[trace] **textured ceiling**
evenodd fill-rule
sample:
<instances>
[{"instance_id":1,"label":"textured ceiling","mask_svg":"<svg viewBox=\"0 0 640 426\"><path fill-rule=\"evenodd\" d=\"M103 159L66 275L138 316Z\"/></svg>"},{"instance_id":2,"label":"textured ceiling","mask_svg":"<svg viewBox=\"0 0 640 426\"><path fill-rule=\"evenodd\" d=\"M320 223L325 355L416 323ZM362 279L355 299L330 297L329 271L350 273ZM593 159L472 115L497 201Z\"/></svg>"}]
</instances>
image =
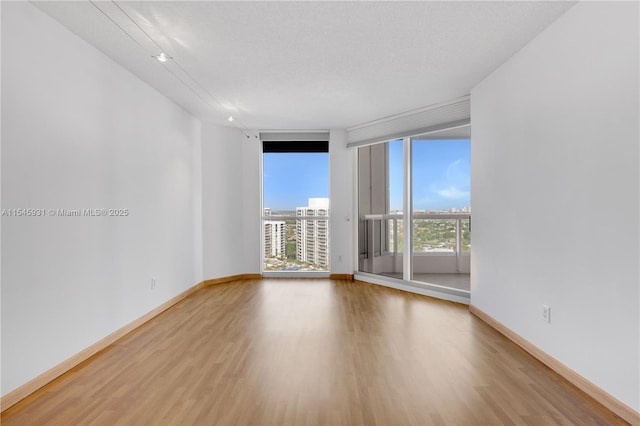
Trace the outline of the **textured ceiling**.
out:
<instances>
[{"instance_id":1,"label":"textured ceiling","mask_svg":"<svg viewBox=\"0 0 640 426\"><path fill-rule=\"evenodd\" d=\"M36 2L37 6L188 111L204 120L229 125L226 119L230 114L238 118L239 126L255 129L317 129L344 128L464 95L473 87L574 4L566 2L269 2L170 2ZM164 66L150 56L160 53L160 47L175 59Z\"/></svg>"}]
</instances>

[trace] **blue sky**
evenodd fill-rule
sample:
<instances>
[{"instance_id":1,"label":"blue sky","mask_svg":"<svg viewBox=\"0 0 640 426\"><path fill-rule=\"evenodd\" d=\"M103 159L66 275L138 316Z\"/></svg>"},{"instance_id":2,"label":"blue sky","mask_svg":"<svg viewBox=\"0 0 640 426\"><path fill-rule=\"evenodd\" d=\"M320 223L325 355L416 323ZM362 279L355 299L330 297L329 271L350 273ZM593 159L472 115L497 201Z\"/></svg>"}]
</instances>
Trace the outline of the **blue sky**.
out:
<instances>
[{"instance_id":1,"label":"blue sky","mask_svg":"<svg viewBox=\"0 0 640 426\"><path fill-rule=\"evenodd\" d=\"M445 210L470 206L470 140L426 140L413 142L413 190L414 210L432 209ZM297 207L307 206L307 198L329 198L329 157L327 153L264 153L263 158L264 194L264 206L276 211L293 211ZM390 169L390 210L402 210L402 141L392 141L389 145Z\"/></svg>"},{"instance_id":2,"label":"blue sky","mask_svg":"<svg viewBox=\"0 0 640 426\"><path fill-rule=\"evenodd\" d=\"M296 207L308 206L308 198L329 198L329 153L263 153L263 194L264 200L263 204L265 208L270 208L274 211L295 211Z\"/></svg>"},{"instance_id":3,"label":"blue sky","mask_svg":"<svg viewBox=\"0 0 640 426\"><path fill-rule=\"evenodd\" d=\"M470 140L415 140L412 146L413 164L413 210L420 210L433 209L440 210L459 209L470 205ZM402 141L392 141L389 146L390 168L390 210L402 210Z\"/></svg>"}]
</instances>

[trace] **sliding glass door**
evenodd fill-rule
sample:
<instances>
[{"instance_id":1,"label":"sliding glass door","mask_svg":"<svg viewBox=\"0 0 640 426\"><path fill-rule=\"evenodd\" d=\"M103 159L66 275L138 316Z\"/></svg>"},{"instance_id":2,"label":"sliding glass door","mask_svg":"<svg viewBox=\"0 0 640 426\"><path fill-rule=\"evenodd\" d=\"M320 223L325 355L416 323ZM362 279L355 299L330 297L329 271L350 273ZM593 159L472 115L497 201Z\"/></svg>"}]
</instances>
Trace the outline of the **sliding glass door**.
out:
<instances>
[{"instance_id":1,"label":"sliding glass door","mask_svg":"<svg viewBox=\"0 0 640 426\"><path fill-rule=\"evenodd\" d=\"M358 148L359 271L404 280L469 291L470 217L470 141L467 131L455 130L395 140Z\"/></svg>"}]
</instances>

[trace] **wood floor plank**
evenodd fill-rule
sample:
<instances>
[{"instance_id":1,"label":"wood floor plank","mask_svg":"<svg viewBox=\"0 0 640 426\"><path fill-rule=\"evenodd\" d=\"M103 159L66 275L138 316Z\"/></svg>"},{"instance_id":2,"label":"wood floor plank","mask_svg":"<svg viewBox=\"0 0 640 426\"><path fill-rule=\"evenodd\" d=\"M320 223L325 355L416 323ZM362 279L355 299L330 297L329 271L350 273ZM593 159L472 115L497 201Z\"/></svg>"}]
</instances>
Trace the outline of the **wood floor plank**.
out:
<instances>
[{"instance_id":1,"label":"wood floor plank","mask_svg":"<svg viewBox=\"0 0 640 426\"><path fill-rule=\"evenodd\" d=\"M320 279L246 279L205 287L1 414L2 425L85 425L385 425L616 425L624 422L467 311L465 306L357 281Z\"/></svg>"}]
</instances>

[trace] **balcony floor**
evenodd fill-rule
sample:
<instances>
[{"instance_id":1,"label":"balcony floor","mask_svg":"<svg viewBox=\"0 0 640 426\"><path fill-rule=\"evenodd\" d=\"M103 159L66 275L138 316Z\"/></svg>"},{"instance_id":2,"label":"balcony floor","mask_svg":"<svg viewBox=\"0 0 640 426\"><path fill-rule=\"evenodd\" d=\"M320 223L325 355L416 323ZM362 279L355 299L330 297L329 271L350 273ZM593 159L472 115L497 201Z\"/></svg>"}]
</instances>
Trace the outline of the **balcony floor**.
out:
<instances>
[{"instance_id":1,"label":"balcony floor","mask_svg":"<svg viewBox=\"0 0 640 426\"><path fill-rule=\"evenodd\" d=\"M470 291L470 274L456 273L414 273L414 277L413 281L421 282L431 284L463 290ZM399 279L403 278L402 273L381 273L381 275Z\"/></svg>"}]
</instances>

